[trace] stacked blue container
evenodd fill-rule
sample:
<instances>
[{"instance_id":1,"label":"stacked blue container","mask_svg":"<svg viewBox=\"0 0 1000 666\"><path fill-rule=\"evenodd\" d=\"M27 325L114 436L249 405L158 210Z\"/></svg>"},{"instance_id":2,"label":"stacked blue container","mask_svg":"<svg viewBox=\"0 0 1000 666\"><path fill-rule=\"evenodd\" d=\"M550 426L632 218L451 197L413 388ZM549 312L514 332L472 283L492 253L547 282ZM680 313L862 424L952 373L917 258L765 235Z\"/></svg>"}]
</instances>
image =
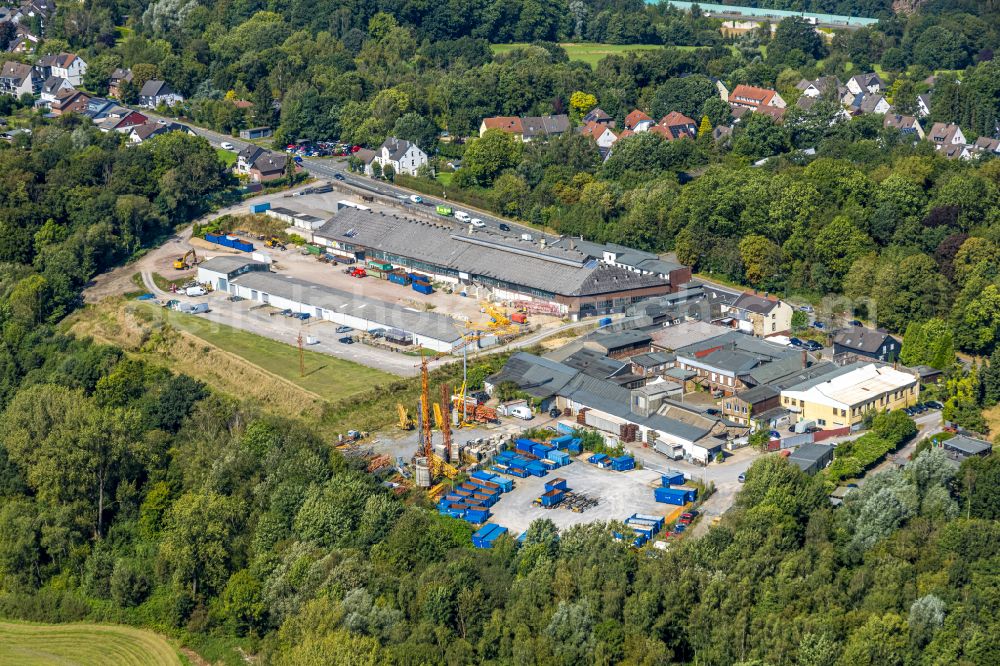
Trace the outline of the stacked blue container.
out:
<instances>
[{"instance_id":1,"label":"stacked blue container","mask_svg":"<svg viewBox=\"0 0 1000 666\"><path fill-rule=\"evenodd\" d=\"M666 474L662 475L661 480L662 487L676 486L683 485L685 481L685 478L682 472L672 470L668 470Z\"/></svg>"},{"instance_id":2,"label":"stacked blue container","mask_svg":"<svg viewBox=\"0 0 1000 666\"><path fill-rule=\"evenodd\" d=\"M629 456L621 456L611 459L611 469L615 471L625 471L635 469L635 461L633 457Z\"/></svg>"},{"instance_id":3,"label":"stacked blue container","mask_svg":"<svg viewBox=\"0 0 1000 666\"><path fill-rule=\"evenodd\" d=\"M472 540L473 546L477 548L491 548L494 544L502 535L507 533L508 529L495 524L490 523L485 525L472 535Z\"/></svg>"}]
</instances>

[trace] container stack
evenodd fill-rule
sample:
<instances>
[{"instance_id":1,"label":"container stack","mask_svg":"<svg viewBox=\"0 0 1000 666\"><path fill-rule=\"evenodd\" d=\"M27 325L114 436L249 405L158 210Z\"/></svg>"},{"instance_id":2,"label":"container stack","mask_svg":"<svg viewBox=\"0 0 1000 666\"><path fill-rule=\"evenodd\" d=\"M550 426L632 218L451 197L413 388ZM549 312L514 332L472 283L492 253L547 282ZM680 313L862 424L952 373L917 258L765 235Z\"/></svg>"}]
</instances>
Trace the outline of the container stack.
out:
<instances>
[{"instance_id":1,"label":"container stack","mask_svg":"<svg viewBox=\"0 0 1000 666\"><path fill-rule=\"evenodd\" d=\"M472 543L475 548L480 548L487 549L492 547L496 541L504 534L508 533L508 529L499 525L488 523L475 532L472 537Z\"/></svg>"},{"instance_id":2,"label":"container stack","mask_svg":"<svg viewBox=\"0 0 1000 666\"><path fill-rule=\"evenodd\" d=\"M551 508L557 505L564 499L569 489L566 480L562 478L555 478L546 482L544 485L545 492L538 498L538 502L542 507Z\"/></svg>"},{"instance_id":3,"label":"container stack","mask_svg":"<svg viewBox=\"0 0 1000 666\"><path fill-rule=\"evenodd\" d=\"M685 483L685 478L682 472L674 470L667 470L667 472L661 476L661 484L663 487L680 486Z\"/></svg>"},{"instance_id":4,"label":"container stack","mask_svg":"<svg viewBox=\"0 0 1000 666\"><path fill-rule=\"evenodd\" d=\"M231 236L219 234L205 233L205 239L206 241L245 252L254 252L254 247L252 244Z\"/></svg>"},{"instance_id":5,"label":"container stack","mask_svg":"<svg viewBox=\"0 0 1000 666\"><path fill-rule=\"evenodd\" d=\"M438 508L441 514L463 519L474 524L480 524L486 522L491 514L489 509L500 499L501 493L508 492L513 489L513 484L510 480L482 471L473 472L469 480L455 488L439 501Z\"/></svg>"},{"instance_id":6,"label":"container stack","mask_svg":"<svg viewBox=\"0 0 1000 666\"><path fill-rule=\"evenodd\" d=\"M549 444L560 450L564 450L570 454L575 455L582 453L582 439L581 439L568 434L554 438L549 441Z\"/></svg>"},{"instance_id":7,"label":"container stack","mask_svg":"<svg viewBox=\"0 0 1000 666\"><path fill-rule=\"evenodd\" d=\"M508 451L503 451L496 456L493 470L499 473L522 478L530 476L543 477L548 473L549 467L532 454L528 453L519 453Z\"/></svg>"},{"instance_id":8,"label":"container stack","mask_svg":"<svg viewBox=\"0 0 1000 666\"><path fill-rule=\"evenodd\" d=\"M654 497L657 502L675 505L679 506L683 506L690 502L696 501L697 495L696 489L683 487L661 487L654 490Z\"/></svg>"},{"instance_id":9,"label":"container stack","mask_svg":"<svg viewBox=\"0 0 1000 666\"><path fill-rule=\"evenodd\" d=\"M627 471L635 468L635 459L631 456L619 456L611 459L610 466L613 471Z\"/></svg>"},{"instance_id":10,"label":"container stack","mask_svg":"<svg viewBox=\"0 0 1000 666\"><path fill-rule=\"evenodd\" d=\"M653 539L663 527L665 521L663 517L637 513L625 520L625 524L633 530L635 537L633 541L633 545L640 547Z\"/></svg>"}]
</instances>

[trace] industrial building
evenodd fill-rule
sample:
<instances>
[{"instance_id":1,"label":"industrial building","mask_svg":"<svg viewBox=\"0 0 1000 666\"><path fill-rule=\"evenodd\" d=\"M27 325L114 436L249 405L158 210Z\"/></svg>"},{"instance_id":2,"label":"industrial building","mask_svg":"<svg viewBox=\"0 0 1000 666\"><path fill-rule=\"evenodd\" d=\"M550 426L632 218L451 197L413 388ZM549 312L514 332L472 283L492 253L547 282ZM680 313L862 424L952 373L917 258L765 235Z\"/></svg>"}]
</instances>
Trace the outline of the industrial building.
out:
<instances>
[{"instance_id":1,"label":"industrial building","mask_svg":"<svg viewBox=\"0 0 1000 666\"><path fill-rule=\"evenodd\" d=\"M634 427L635 440L646 442L654 449L672 459L685 459L706 465L726 444L732 434L728 424L719 418L700 413L670 399L681 391L678 384L664 381L630 389L620 385L612 380L595 377L559 361L520 352L510 357L502 370L485 381L486 390L491 393L501 384L509 382L540 402L544 408L568 409L577 416L577 422L596 429L616 439Z\"/></svg>"},{"instance_id":2,"label":"industrial building","mask_svg":"<svg viewBox=\"0 0 1000 666\"><path fill-rule=\"evenodd\" d=\"M867 412L899 409L917 403L919 394L919 380L913 375L890 367L868 362L857 362L781 390L781 406L797 415L797 421L814 421L821 429L834 429L861 424Z\"/></svg>"},{"instance_id":3,"label":"industrial building","mask_svg":"<svg viewBox=\"0 0 1000 666\"><path fill-rule=\"evenodd\" d=\"M203 262L198 268L198 282L211 284L216 290L281 309L287 309L362 331L378 329L398 332L397 339L438 352L451 352L464 342L457 322L448 316L431 312L422 312L387 302L366 298L341 290L270 272L268 264L235 256L219 256Z\"/></svg>"},{"instance_id":4,"label":"industrial building","mask_svg":"<svg viewBox=\"0 0 1000 666\"><path fill-rule=\"evenodd\" d=\"M667 294L678 289L690 279L690 268L664 262L647 265L648 271L605 263L603 253L598 256L564 239L554 246L543 238L536 241L528 234L518 237L500 235L484 229L458 230L454 227L376 212L344 208L314 232L314 242L327 248L330 253L359 260L380 260L430 275L434 280L468 288L485 289L493 301L532 301L546 304L562 315L578 317L625 311L626 307L645 298ZM645 263L650 256L640 252Z\"/></svg>"}]
</instances>

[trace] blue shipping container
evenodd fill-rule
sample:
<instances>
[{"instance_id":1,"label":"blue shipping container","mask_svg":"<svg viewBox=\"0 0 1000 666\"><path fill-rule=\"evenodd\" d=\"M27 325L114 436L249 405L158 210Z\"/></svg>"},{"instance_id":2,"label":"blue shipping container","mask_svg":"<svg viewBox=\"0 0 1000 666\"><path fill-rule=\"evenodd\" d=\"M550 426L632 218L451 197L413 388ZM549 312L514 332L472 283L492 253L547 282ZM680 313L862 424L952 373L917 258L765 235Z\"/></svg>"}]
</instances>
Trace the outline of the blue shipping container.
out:
<instances>
[{"instance_id":1,"label":"blue shipping container","mask_svg":"<svg viewBox=\"0 0 1000 666\"><path fill-rule=\"evenodd\" d=\"M662 486L667 487L674 485L682 485L685 481L683 473L675 471L668 471L666 474L662 475L661 480Z\"/></svg>"},{"instance_id":2,"label":"blue shipping container","mask_svg":"<svg viewBox=\"0 0 1000 666\"><path fill-rule=\"evenodd\" d=\"M555 462L561 466L567 465L571 463L571 458L568 453L554 449L547 454L547 458Z\"/></svg>"},{"instance_id":3,"label":"blue shipping container","mask_svg":"<svg viewBox=\"0 0 1000 666\"><path fill-rule=\"evenodd\" d=\"M485 523L490 517L490 512L486 509L468 509L464 515L464 519L468 522L475 524Z\"/></svg>"},{"instance_id":4,"label":"blue shipping container","mask_svg":"<svg viewBox=\"0 0 1000 666\"><path fill-rule=\"evenodd\" d=\"M263 213L265 211L270 209L271 205L268 201L263 203L258 203L250 205L250 212L253 214Z\"/></svg>"},{"instance_id":5,"label":"blue shipping container","mask_svg":"<svg viewBox=\"0 0 1000 666\"><path fill-rule=\"evenodd\" d=\"M484 542L487 537L494 532L502 528L498 525L492 523L488 523L475 532L472 536L473 547L482 548L486 547Z\"/></svg>"},{"instance_id":6,"label":"blue shipping container","mask_svg":"<svg viewBox=\"0 0 1000 666\"><path fill-rule=\"evenodd\" d=\"M545 482L544 487L546 491L555 489L560 490L567 490L568 486L567 481L563 478L554 478Z\"/></svg>"},{"instance_id":7,"label":"blue shipping container","mask_svg":"<svg viewBox=\"0 0 1000 666\"><path fill-rule=\"evenodd\" d=\"M630 517L633 519L644 520L653 522L660 528L662 528L665 521L665 518L661 516L646 514L641 514L637 513Z\"/></svg>"},{"instance_id":8,"label":"blue shipping container","mask_svg":"<svg viewBox=\"0 0 1000 666\"><path fill-rule=\"evenodd\" d=\"M550 489L539 498L543 507L549 507L554 506L563 500L565 495L565 491L560 489Z\"/></svg>"},{"instance_id":9,"label":"blue shipping container","mask_svg":"<svg viewBox=\"0 0 1000 666\"><path fill-rule=\"evenodd\" d=\"M498 529L494 530L483 539L484 547L491 548L498 539L503 535L508 533L508 529L505 527L501 527Z\"/></svg>"},{"instance_id":10,"label":"blue shipping container","mask_svg":"<svg viewBox=\"0 0 1000 666\"><path fill-rule=\"evenodd\" d=\"M654 494L655 501L680 506L686 505L687 500L687 493L682 490L671 488L665 488L661 487L655 489Z\"/></svg>"},{"instance_id":11,"label":"blue shipping container","mask_svg":"<svg viewBox=\"0 0 1000 666\"><path fill-rule=\"evenodd\" d=\"M622 456L611 459L611 468L616 471L625 471L634 469L635 465L635 461L633 457L629 456Z\"/></svg>"},{"instance_id":12,"label":"blue shipping container","mask_svg":"<svg viewBox=\"0 0 1000 666\"><path fill-rule=\"evenodd\" d=\"M470 474L471 478L486 481L494 481L496 477L492 474L486 471L482 470L477 470Z\"/></svg>"},{"instance_id":13,"label":"blue shipping container","mask_svg":"<svg viewBox=\"0 0 1000 666\"><path fill-rule=\"evenodd\" d=\"M408 286L411 282L410 278L405 274L391 272L388 276L388 280L393 283L404 286Z\"/></svg>"},{"instance_id":14,"label":"blue shipping container","mask_svg":"<svg viewBox=\"0 0 1000 666\"><path fill-rule=\"evenodd\" d=\"M433 293L433 288L428 284L424 284L415 282L411 285L413 290L426 295Z\"/></svg>"},{"instance_id":15,"label":"blue shipping container","mask_svg":"<svg viewBox=\"0 0 1000 666\"><path fill-rule=\"evenodd\" d=\"M573 439L572 435L568 434L553 438L549 440L549 444L557 448L561 449L565 448L568 443Z\"/></svg>"},{"instance_id":16,"label":"blue shipping container","mask_svg":"<svg viewBox=\"0 0 1000 666\"><path fill-rule=\"evenodd\" d=\"M588 462L592 464L599 464L606 461L610 459L606 454L594 454L588 458Z\"/></svg>"},{"instance_id":17,"label":"blue shipping container","mask_svg":"<svg viewBox=\"0 0 1000 666\"><path fill-rule=\"evenodd\" d=\"M564 434L569 435L575 432L575 428L568 424L563 423L559 422L556 426L557 431Z\"/></svg>"},{"instance_id":18,"label":"blue shipping container","mask_svg":"<svg viewBox=\"0 0 1000 666\"><path fill-rule=\"evenodd\" d=\"M608 317L604 317L606 318L601 318L598 323L600 327L604 327L612 324L612 318Z\"/></svg>"}]
</instances>

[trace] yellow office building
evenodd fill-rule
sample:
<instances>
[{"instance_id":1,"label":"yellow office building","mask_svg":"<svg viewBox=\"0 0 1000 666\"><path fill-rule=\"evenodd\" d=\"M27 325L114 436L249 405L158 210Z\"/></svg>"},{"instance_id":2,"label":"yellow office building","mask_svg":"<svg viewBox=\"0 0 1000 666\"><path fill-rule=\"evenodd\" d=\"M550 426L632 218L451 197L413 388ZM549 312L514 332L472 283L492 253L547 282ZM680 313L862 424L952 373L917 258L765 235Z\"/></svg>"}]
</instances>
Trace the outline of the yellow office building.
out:
<instances>
[{"instance_id":1,"label":"yellow office building","mask_svg":"<svg viewBox=\"0 0 1000 666\"><path fill-rule=\"evenodd\" d=\"M832 373L811 379L781 391L781 406L794 413L797 421L814 421L822 429L832 429L844 427L861 422L868 411L894 410L915 404L919 396L919 380L914 375L874 363L858 362L837 369Z\"/></svg>"}]
</instances>

